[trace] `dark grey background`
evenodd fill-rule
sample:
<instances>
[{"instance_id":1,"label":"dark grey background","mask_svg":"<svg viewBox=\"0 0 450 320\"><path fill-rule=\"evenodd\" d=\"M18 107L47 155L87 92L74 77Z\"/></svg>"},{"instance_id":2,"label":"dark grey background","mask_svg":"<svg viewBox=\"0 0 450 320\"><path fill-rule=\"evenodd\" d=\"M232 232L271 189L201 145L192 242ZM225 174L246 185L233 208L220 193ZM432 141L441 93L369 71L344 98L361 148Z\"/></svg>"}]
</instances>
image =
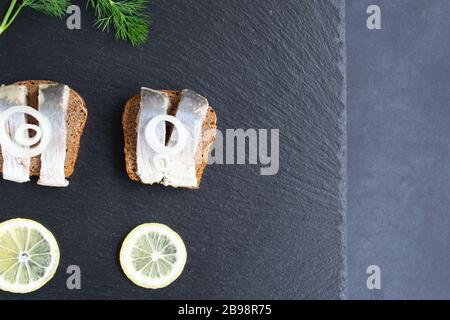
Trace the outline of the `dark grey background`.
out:
<instances>
[{"instance_id":1,"label":"dark grey background","mask_svg":"<svg viewBox=\"0 0 450 320\"><path fill-rule=\"evenodd\" d=\"M449 77L450 73L450 43L449 39L450 21L450 2L446 0L397 0L393 1L349 0L346 9L348 65L348 269L349 298L386 299L450 298L450 192L450 111L449 107L450 95ZM379 4L382 10L382 31L371 31L366 28L366 9L371 4ZM382 273L382 291L368 291L366 287L366 268L370 265L380 265Z\"/></svg>"},{"instance_id":2,"label":"dark grey background","mask_svg":"<svg viewBox=\"0 0 450 320\"><path fill-rule=\"evenodd\" d=\"M82 31L67 31L65 22L26 10L0 40L0 58L1 82L8 83L24 79L50 79L69 84L86 98L90 114L82 142L79 160L69 188L64 190L39 187L34 182L23 185L0 181L0 220L16 217L33 218L43 223L57 235L62 252L61 264L55 279L41 290L24 298L136 298L140 299L175 298L340 298L343 288L344 257L342 245L345 201L343 196L344 178L343 161L345 142L343 42L344 21L342 1L254 0L152 0L149 9L153 19L149 42L144 47L135 48L91 27L92 18L83 12ZM206 169L201 191L187 191L140 185L129 180L124 169L121 117L124 102L144 85L155 88L181 89L189 87L208 97L218 114L220 128L279 128L281 133L281 167L278 175L270 177L259 176L259 166L211 166ZM185 271L174 284L163 290L149 291L136 287L122 274L118 262L118 248L126 235L134 226L146 222L165 223L180 233L187 245L189 257ZM82 268L82 291L67 291L65 269L73 263ZM20 298L0 292L0 299ZM3 0L0 9L7 5ZM85 1L75 1L83 6Z\"/></svg>"}]
</instances>

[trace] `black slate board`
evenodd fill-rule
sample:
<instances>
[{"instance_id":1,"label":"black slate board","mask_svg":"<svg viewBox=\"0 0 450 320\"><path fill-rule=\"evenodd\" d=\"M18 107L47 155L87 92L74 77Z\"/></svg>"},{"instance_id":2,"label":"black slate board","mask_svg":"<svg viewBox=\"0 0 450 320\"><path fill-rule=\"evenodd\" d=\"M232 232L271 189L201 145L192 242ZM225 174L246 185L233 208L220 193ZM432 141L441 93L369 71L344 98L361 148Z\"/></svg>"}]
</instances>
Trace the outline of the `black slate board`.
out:
<instances>
[{"instance_id":1,"label":"black slate board","mask_svg":"<svg viewBox=\"0 0 450 320\"><path fill-rule=\"evenodd\" d=\"M82 31L67 31L64 22L25 10L12 28L0 40L0 60L1 82L8 83L24 79L50 79L69 84L86 98L90 113L76 169L69 188L64 190L38 187L34 182L23 185L0 181L0 220L16 217L28 217L42 222L57 235L62 252L61 266L56 276L44 289L23 298L70 299L114 298L161 299L188 298L340 298L343 292L344 256L343 252L344 196L345 105L344 100L343 1L153 0L149 8L153 20L149 41L144 47L133 48L126 43L114 41L113 35L100 33L91 27L91 15L83 12ZM277 176L259 176L259 166L215 165L207 167L201 190L190 191L144 186L128 180L124 168L121 117L124 102L144 85L155 88L181 89L189 87L208 97L218 114L220 128L280 128L280 170ZM121 272L118 262L118 250L123 239L133 227L144 222L163 222L180 233L187 244L189 257L185 272L172 286L160 291L146 291L131 284ZM66 267L73 264L82 268L82 291L69 291L66 287ZM20 298L15 295L0 293L0 299ZM85 1L74 1L83 7Z\"/></svg>"}]
</instances>

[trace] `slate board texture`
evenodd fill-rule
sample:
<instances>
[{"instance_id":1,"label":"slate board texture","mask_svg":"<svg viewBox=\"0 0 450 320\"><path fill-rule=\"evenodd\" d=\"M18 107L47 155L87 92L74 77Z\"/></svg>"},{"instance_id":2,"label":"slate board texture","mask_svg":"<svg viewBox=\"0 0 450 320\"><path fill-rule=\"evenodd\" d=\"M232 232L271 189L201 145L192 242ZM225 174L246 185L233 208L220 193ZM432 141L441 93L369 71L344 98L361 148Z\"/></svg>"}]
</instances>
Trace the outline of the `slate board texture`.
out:
<instances>
[{"instance_id":1,"label":"slate board texture","mask_svg":"<svg viewBox=\"0 0 450 320\"><path fill-rule=\"evenodd\" d=\"M26 10L0 40L0 60L1 82L8 83L25 79L49 79L69 84L85 97L90 112L75 173L67 190L38 187L34 182L23 185L0 181L0 220L16 217L32 218L46 225L57 236L62 252L62 260L55 278L43 290L21 297L0 292L0 299L226 299L339 298L343 296L345 264L343 243L345 216L345 138L344 1L153 0L149 6L152 22L149 42L145 46L134 48L124 42L116 42L112 34L104 34L92 27L92 15L83 11L82 31L68 31L65 22ZM208 97L218 114L220 129L235 128L280 129L280 172L274 176L260 176L260 166L242 165L213 165L206 169L201 191L178 190L140 185L128 179L124 166L121 116L126 98L139 92L141 86L174 89L191 88ZM144 222L160 222L168 225L181 234L187 245L189 258L185 271L174 284L163 290L149 291L136 287L123 275L118 262L118 253L122 240L132 228ZM82 271L82 291L69 291L66 287L66 267L79 264ZM74 1L83 7L85 1Z\"/></svg>"},{"instance_id":2,"label":"slate board texture","mask_svg":"<svg viewBox=\"0 0 450 320\"><path fill-rule=\"evenodd\" d=\"M449 191L450 187L450 115L449 58L450 2L445 0L405 0L391 1L353 0L347 2L348 101L348 294L350 298L371 299L450 299L449 283L450 255L449 247L450 203ZM373 4L379 5L382 11L382 30L370 32L366 27L366 8ZM366 268L370 265L378 265L381 269L381 291L368 291L366 285Z\"/></svg>"}]
</instances>

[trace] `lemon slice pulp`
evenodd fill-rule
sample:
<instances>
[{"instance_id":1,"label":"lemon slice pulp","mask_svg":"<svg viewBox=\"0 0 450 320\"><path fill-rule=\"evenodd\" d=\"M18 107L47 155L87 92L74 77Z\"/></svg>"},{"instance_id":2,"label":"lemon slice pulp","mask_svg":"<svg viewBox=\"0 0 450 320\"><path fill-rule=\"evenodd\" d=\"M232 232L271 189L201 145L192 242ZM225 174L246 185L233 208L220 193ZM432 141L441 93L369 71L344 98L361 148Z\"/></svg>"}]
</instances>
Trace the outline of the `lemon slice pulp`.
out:
<instances>
[{"instance_id":1,"label":"lemon slice pulp","mask_svg":"<svg viewBox=\"0 0 450 320\"><path fill-rule=\"evenodd\" d=\"M183 241L179 235L171 229L165 225L152 223L153 224L144 224L137 227L127 236L122 246L120 253L120 262L123 270L127 277L134 283L139 286L150 289L159 289L167 286L177 279L183 271L187 257L186 247Z\"/></svg>"},{"instance_id":2,"label":"lemon slice pulp","mask_svg":"<svg viewBox=\"0 0 450 320\"><path fill-rule=\"evenodd\" d=\"M52 279L58 267L60 254L58 245L52 233L43 226L35 221L24 219L14 219L0 223L0 290L16 293L28 293L39 289Z\"/></svg>"}]
</instances>

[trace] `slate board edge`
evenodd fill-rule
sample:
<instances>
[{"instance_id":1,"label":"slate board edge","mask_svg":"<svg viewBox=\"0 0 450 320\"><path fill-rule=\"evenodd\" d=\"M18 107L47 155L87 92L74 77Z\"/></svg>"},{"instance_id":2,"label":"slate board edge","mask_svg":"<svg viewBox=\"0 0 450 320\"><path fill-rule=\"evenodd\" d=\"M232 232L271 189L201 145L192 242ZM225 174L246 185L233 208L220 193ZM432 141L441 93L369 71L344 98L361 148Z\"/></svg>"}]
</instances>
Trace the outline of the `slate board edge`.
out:
<instances>
[{"instance_id":1,"label":"slate board edge","mask_svg":"<svg viewBox=\"0 0 450 320\"><path fill-rule=\"evenodd\" d=\"M346 40L346 1L343 0L340 6L340 18L343 23L338 26L339 37L343 44L341 47L341 55L342 59L339 67L341 70L344 78L342 91L341 92L341 99L345 107L340 120L340 124L342 132L342 146L340 155L341 159L341 177L343 177L340 184L340 190L342 202L342 224L339 229L341 233L342 244L343 266L341 270L341 289L340 298L345 299L348 297L347 292L347 274L348 270L347 259L347 111L347 76L346 69L347 63Z\"/></svg>"}]
</instances>

